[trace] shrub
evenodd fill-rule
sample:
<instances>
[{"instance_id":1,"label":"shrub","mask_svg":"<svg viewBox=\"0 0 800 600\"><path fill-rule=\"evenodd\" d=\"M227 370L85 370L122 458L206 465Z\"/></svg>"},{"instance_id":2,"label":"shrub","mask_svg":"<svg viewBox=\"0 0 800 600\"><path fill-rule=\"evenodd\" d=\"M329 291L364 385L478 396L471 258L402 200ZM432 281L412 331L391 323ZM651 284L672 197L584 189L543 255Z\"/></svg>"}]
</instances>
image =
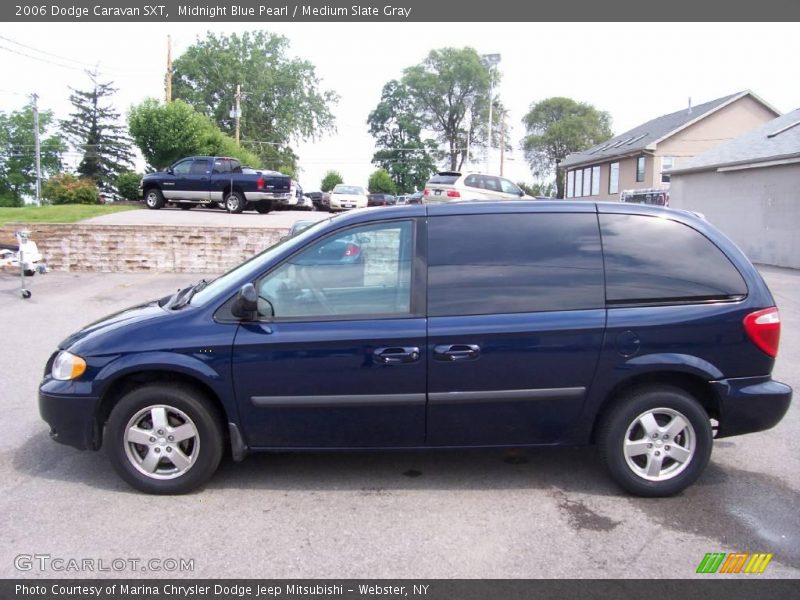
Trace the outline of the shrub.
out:
<instances>
[{"instance_id":1,"label":"shrub","mask_svg":"<svg viewBox=\"0 0 800 600\"><path fill-rule=\"evenodd\" d=\"M117 175L116 183L117 191L122 198L128 200L136 200L140 198L139 189L142 177L140 174L130 171Z\"/></svg>"},{"instance_id":2,"label":"shrub","mask_svg":"<svg viewBox=\"0 0 800 600\"><path fill-rule=\"evenodd\" d=\"M337 184L344 183L341 174L337 171L333 170L329 170L325 175L322 180L320 189L324 192L328 192L332 190Z\"/></svg>"},{"instance_id":3,"label":"shrub","mask_svg":"<svg viewBox=\"0 0 800 600\"><path fill-rule=\"evenodd\" d=\"M389 173L384 169L377 169L369 178L368 187L369 193L378 193L395 194L396 190L396 186Z\"/></svg>"},{"instance_id":4,"label":"shrub","mask_svg":"<svg viewBox=\"0 0 800 600\"><path fill-rule=\"evenodd\" d=\"M99 191L94 181L86 178L78 178L73 175L65 173L51 177L45 184L42 191L42 197L54 204L99 204Z\"/></svg>"}]
</instances>

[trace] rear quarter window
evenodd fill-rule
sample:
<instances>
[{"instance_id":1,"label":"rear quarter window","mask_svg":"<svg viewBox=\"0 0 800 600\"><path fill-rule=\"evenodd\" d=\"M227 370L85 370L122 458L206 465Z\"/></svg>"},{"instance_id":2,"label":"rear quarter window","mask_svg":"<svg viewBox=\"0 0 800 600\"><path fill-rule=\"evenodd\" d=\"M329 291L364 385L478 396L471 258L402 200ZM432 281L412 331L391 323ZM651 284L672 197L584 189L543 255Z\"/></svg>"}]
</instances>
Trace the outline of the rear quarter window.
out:
<instances>
[{"instance_id":1,"label":"rear quarter window","mask_svg":"<svg viewBox=\"0 0 800 600\"><path fill-rule=\"evenodd\" d=\"M429 316L445 316L514 313L600 308L605 306L603 286L603 268L596 214L536 214L468 215L434 217L429 220L428 279Z\"/></svg>"},{"instance_id":2,"label":"rear quarter window","mask_svg":"<svg viewBox=\"0 0 800 600\"><path fill-rule=\"evenodd\" d=\"M607 302L614 304L689 302L740 298L747 294L747 287L741 275L723 252L700 232L682 223L661 217L634 215L600 214L600 221L605 262Z\"/></svg>"}]
</instances>

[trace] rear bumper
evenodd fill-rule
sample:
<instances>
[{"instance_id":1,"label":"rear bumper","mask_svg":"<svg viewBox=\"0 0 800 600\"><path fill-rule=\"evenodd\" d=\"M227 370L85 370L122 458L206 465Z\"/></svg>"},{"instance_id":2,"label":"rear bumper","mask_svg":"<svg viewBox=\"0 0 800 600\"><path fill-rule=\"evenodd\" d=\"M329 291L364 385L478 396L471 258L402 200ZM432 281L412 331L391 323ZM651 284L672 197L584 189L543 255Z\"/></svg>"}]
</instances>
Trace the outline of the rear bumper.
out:
<instances>
[{"instance_id":1,"label":"rear bumper","mask_svg":"<svg viewBox=\"0 0 800 600\"><path fill-rule=\"evenodd\" d=\"M289 193L256 192L246 192L246 199L249 201L258 201L269 200L280 203L289 203Z\"/></svg>"},{"instance_id":2,"label":"rear bumper","mask_svg":"<svg viewBox=\"0 0 800 600\"><path fill-rule=\"evenodd\" d=\"M721 380L712 383L717 392L721 402L720 424L717 437L725 437L761 431L774 427L785 415L790 405L793 391L789 386L766 377L752 377Z\"/></svg>"},{"instance_id":3,"label":"rear bumper","mask_svg":"<svg viewBox=\"0 0 800 600\"><path fill-rule=\"evenodd\" d=\"M50 437L57 442L83 450L89 449L97 450L99 437L97 434L95 413L98 403L98 398L67 395L59 395L45 392L40 389L39 394L39 409L41 417L50 427Z\"/></svg>"}]
</instances>

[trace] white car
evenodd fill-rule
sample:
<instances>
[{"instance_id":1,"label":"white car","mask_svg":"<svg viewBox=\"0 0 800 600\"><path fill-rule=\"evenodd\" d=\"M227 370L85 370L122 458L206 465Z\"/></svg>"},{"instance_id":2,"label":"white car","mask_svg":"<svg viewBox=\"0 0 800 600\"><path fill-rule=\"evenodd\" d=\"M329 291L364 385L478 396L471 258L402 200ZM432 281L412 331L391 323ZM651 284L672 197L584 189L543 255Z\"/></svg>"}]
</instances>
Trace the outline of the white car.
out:
<instances>
[{"instance_id":1,"label":"white car","mask_svg":"<svg viewBox=\"0 0 800 600\"><path fill-rule=\"evenodd\" d=\"M423 202L442 202L466 200L534 200L510 180L501 177L480 173L464 173L453 171L443 171L430 178L425 187L422 198Z\"/></svg>"},{"instance_id":2,"label":"white car","mask_svg":"<svg viewBox=\"0 0 800 600\"><path fill-rule=\"evenodd\" d=\"M368 205L367 193L364 187L342 184L337 184L330 193L330 211L347 210L357 208L366 208Z\"/></svg>"}]
</instances>

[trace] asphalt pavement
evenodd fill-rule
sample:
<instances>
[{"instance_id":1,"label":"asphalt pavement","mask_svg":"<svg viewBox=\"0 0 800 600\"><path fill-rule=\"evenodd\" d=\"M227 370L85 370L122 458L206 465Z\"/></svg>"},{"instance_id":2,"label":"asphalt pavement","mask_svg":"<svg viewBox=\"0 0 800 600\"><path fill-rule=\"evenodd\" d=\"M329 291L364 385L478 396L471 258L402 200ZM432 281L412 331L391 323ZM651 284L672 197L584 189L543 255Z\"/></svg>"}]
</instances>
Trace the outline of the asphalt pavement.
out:
<instances>
[{"instance_id":1,"label":"asphalt pavement","mask_svg":"<svg viewBox=\"0 0 800 600\"><path fill-rule=\"evenodd\" d=\"M157 210L143 209L118 212L82 220L81 224L118 225L133 225L206 226L231 227L289 228L298 220L317 220L329 217L330 213L322 211L300 211L294 210L278 211L262 214L252 211L235 214L213 208L205 208L197 207L187 210L171 207L167 207Z\"/></svg>"},{"instance_id":2,"label":"asphalt pavement","mask_svg":"<svg viewBox=\"0 0 800 600\"><path fill-rule=\"evenodd\" d=\"M476 578L691 578L708 552L773 552L774 557L761 578L800 576L800 409L796 400L785 419L771 431L716 441L709 469L694 486L673 499L640 499L625 495L610 481L592 448L422 452L252 455L239 465L226 458L214 478L201 491L182 497L150 497L129 489L114 473L104 453L83 452L51 442L37 411L36 393L46 359L66 335L105 314L169 292L199 278L188 275L52 273L28 280L33 297L25 301L17 295L18 278L0 271L0 327L5 344L0 399L2 430L0 437L0 577L242 577L275 578L321 577ZM773 376L800 390L800 271L762 268L780 307L783 325L781 350ZM55 570L52 559L90 561L95 571ZM213 219L259 222L272 216L213 213ZM191 561L192 569L165 572L166 559ZM171 218L172 211L133 211L124 215ZM31 555L47 555L48 568L40 569L42 560L25 561ZM177 218L192 219L202 211L176 212Z\"/></svg>"}]
</instances>

